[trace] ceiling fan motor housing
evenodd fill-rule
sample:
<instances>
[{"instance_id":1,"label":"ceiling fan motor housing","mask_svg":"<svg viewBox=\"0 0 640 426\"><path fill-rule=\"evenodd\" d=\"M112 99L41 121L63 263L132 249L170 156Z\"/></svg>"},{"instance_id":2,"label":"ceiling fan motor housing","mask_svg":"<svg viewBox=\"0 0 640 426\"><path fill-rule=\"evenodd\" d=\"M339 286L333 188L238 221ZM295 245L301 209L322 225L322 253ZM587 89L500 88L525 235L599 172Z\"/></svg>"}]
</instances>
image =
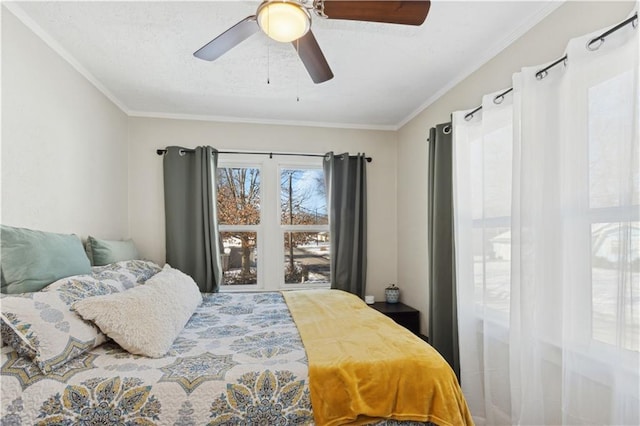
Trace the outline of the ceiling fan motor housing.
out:
<instances>
[{"instance_id":1,"label":"ceiling fan motor housing","mask_svg":"<svg viewBox=\"0 0 640 426\"><path fill-rule=\"evenodd\" d=\"M278 0L266 0L261 3L256 12L257 20L258 24L264 33L274 40L281 42L291 42L300 38L308 32L311 26L311 16L307 9L300 3L296 1Z\"/></svg>"}]
</instances>

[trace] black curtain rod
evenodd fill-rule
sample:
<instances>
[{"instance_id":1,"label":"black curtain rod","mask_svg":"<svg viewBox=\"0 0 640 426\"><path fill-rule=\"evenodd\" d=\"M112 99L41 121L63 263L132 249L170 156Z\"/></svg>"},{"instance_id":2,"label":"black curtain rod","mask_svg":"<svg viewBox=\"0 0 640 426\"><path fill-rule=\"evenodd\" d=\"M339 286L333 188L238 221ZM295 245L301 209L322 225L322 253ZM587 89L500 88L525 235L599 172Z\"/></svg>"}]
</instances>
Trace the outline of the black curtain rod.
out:
<instances>
[{"instance_id":1,"label":"black curtain rod","mask_svg":"<svg viewBox=\"0 0 640 426\"><path fill-rule=\"evenodd\" d=\"M586 48L591 51L594 51L600 48L608 36L629 24L631 24L636 29L638 17L637 12L634 15L621 22L615 26L592 39L587 43ZM561 63L565 64L568 60L568 55L565 54L563 57L555 61L546 67L536 72L535 77L539 80L544 79L548 74L548 70ZM513 90L512 87L493 98L493 102L497 104L501 103L504 99L504 95L505 95ZM481 110L483 106L479 106L465 115L464 119L468 121L473 117L475 113ZM599 43L595 46L592 45L597 42Z\"/></svg>"},{"instance_id":2,"label":"black curtain rod","mask_svg":"<svg viewBox=\"0 0 640 426\"><path fill-rule=\"evenodd\" d=\"M637 27L638 21L637 23L638 18L637 11L630 17L608 30L604 32L600 35L592 39L587 45L587 50L597 50L605 41L606 37L622 28L630 23L635 28ZM599 42L598 46L593 47L592 45L597 42Z\"/></svg>"},{"instance_id":3,"label":"black curtain rod","mask_svg":"<svg viewBox=\"0 0 640 426\"><path fill-rule=\"evenodd\" d=\"M548 70L549 70L562 62L565 66L568 59L568 55L565 54L565 55L552 63L546 67L538 71L535 75L536 79L541 80L545 78L548 74Z\"/></svg>"},{"instance_id":4,"label":"black curtain rod","mask_svg":"<svg viewBox=\"0 0 640 426\"><path fill-rule=\"evenodd\" d=\"M514 89L512 87L508 89L499 94L494 97L493 102L496 104L500 104L504 100L504 96L509 93Z\"/></svg>"},{"instance_id":5,"label":"black curtain rod","mask_svg":"<svg viewBox=\"0 0 640 426\"><path fill-rule=\"evenodd\" d=\"M477 107L470 112L465 115L464 118L467 121L471 119L474 115L474 114L482 109L482 105L481 105Z\"/></svg>"},{"instance_id":6,"label":"black curtain rod","mask_svg":"<svg viewBox=\"0 0 640 426\"><path fill-rule=\"evenodd\" d=\"M315 157L325 157L327 154L311 154L297 153L275 152L269 152L247 151L218 151L219 154L239 154L262 155L267 155L271 158L274 156L292 156ZM165 149L157 149L156 152L159 155L163 155L168 151ZM366 162L372 162L372 157L366 157ZM183 149L184 152L193 152L193 149Z\"/></svg>"}]
</instances>

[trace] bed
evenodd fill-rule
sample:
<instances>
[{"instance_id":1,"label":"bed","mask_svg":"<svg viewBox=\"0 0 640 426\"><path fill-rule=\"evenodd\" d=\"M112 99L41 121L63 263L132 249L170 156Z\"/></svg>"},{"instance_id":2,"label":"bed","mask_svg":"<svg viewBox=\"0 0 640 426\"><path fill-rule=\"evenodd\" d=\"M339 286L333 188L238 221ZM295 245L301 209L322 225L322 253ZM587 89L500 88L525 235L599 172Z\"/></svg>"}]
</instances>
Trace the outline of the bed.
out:
<instances>
[{"instance_id":1,"label":"bed","mask_svg":"<svg viewBox=\"0 0 640 426\"><path fill-rule=\"evenodd\" d=\"M63 278L37 292L2 296L2 320L1 391L0 425L241 425L436 424L441 426L473 424L455 375L439 354L426 343L352 295L338 290L200 294L198 303L163 356L152 358L131 353L105 335L89 339L81 337L80 326L100 335L100 328L79 316L75 309L85 302L122 294L132 294L162 275L165 270L149 261L131 260L94 268L87 274ZM34 356L33 345L50 350L55 356Z\"/></svg>"}]
</instances>

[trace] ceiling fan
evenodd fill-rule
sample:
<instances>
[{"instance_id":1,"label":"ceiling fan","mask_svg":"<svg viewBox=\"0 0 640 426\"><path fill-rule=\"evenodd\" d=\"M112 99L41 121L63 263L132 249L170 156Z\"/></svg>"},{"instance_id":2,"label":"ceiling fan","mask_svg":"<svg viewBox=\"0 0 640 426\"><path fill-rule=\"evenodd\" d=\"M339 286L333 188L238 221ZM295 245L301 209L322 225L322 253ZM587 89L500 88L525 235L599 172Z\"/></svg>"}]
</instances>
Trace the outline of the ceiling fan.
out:
<instances>
[{"instance_id":1,"label":"ceiling fan","mask_svg":"<svg viewBox=\"0 0 640 426\"><path fill-rule=\"evenodd\" d=\"M430 9L430 0L313 0L312 4L307 4L308 0L263 0L257 9L256 13L242 20L206 44L195 52L194 56L204 60L213 61L260 30L276 41L292 43L314 83L321 83L333 78L333 74L311 30L311 11L320 18L362 21L411 25L422 25Z\"/></svg>"}]
</instances>

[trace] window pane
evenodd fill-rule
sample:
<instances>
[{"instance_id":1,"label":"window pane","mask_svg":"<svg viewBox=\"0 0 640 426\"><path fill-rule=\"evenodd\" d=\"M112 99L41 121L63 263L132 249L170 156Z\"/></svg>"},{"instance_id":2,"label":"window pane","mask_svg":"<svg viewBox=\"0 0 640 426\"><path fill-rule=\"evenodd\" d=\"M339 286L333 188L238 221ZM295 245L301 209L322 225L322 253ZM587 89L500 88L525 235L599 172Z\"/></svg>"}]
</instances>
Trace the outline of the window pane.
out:
<instances>
[{"instance_id":1,"label":"window pane","mask_svg":"<svg viewBox=\"0 0 640 426\"><path fill-rule=\"evenodd\" d=\"M499 113L493 112L490 118L491 122L483 124L484 136L473 139L470 143L470 167L469 174L471 181L471 198L472 218L477 219L499 217L507 217L511 215L512 182L512 163L513 135L510 112L504 110Z\"/></svg>"},{"instance_id":2,"label":"window pane","mask_svg":"<svg viewBox=\"0 0 640 426\"><path fill-rule=\"evenodd\" d=\"M330 259L329 232L284 232L285 263L284 267L285 283L330 283Z\"/></svg>"},{"instance_id":3,"label":"window pane","mask_svg":"<svg viewBox=\"0 0 640 426\"><path fill-rule=\"evenodd\" d=\"M231 232L221 232L221 236L223 243L222 266L224 277L224 285L253 284L257 283L257 232Z\"/></svg>"},{"instance_id":4,"label":"window pane","mask_svg":"<svg viewBox=\"0 0 640 426\"><path fill-rule=\"evenodd\" d=\"M640 300L640 221L629 223L601 223L592 225L592 336L596 340L636 351L640 350L640 311L638 307Z\"/></svg>"},{"instance_id":5,"label":"window pane","mask_svg":"<svg viewBox=\"0 0 640 426\"><path fill-rule=\"evenodd\" d=\"M280 176L281 186L281 224L305 225L318 224L328 224L328 220L323 169L283 169Z\"/></svg>"},{"instance_id":6,"label":"window pane","mask_svg":"<svg viewBox=\"0 0 640 426\"><path fill-rule=\"evenodd\" d=\"M513 143L512 130L512 126L510 125L498 129L488 134L486 134L482 144L483 150L482 157L483 161L482 168L483 186L481 194L483 195L483 216L486 218L493 217L510 216L511 210L512 150Z\"/></svg>"},{"instance_id":7,"label":"window pane","mask_svg":"<svg viewBox=\"0 0 640 426\"><path fill-rule=\"evenodd\" d=\"M218 216L219 224L226 225L254 225L260 223L260 170L256 168L219 168L217 172L217 194Z\"/></svg>"},{"instance_id":8,"label":"window pane","mask_svg":"<svg viewBox=\"0 0 640 426\"><path fill-rule=\"evenodd\" d=\"M510 227L499 227L495 228L473 228L474 283L474 298L476 303L482 304L486 307L500 312L509 313L510 307L510 288L511 278L510 274L511 258L511 238Z\"/></svg>"},{"instance_id":9,"label":"window pane","mask_svg":"<svg viewBox=\"0 0 640 426\"><path fill-rule=\"evenodd\" d=\"M634 126L634 106L636 92L630 88L634 88L634 76L632 71L628 71L589 89L589 114L588 118L589 144L589 184L590 207L597 208L631 205L638 205L640 201L640 156Z\"/></svg>"}]
</instances>

